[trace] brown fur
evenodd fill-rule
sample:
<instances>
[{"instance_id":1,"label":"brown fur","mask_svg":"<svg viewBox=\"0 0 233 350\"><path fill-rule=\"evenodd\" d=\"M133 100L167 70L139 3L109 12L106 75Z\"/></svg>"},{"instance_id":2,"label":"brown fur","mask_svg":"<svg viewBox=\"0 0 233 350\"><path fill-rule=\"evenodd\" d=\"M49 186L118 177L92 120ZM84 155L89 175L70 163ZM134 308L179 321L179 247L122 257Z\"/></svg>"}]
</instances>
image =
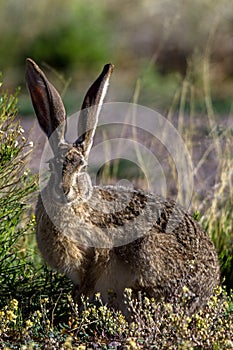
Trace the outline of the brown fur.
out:
<instances>
[{"instance_id":1,"label":"brown fur","mask_svg":"<svg viewBox=\"0 0 233 350\"><path fill-rule=\"evenodd\" d=\"M130 288L136 292L141 290L158 300L162 297L168 300L185 285L193 295L189 310L193 311L201 307L206 301L219 281L219 263L215 249L208 236L187 212L173 201L165 200L157 195L115 186L93 187L86 171L87 160L96 126L97 110L84 113L79 122L79 128L83 131L88 123L89 130L72 145L64 143L64 126L59 132L56 127L65 121L61 99L55 89L32 60L28 60L27 77L29 88L38 119L42 128L47 135L54 153L54 159L50 161L51 177L39 196L36 211L36 233L38 246L45 261L54 269L66 275L73 281L75 288L75 296L78 301L81 293L92 298L95 292L100 292L104 301L108 302L108 291L113 290L116 294L115 306L123 309L122 296L125 288ZM104 85L112 70L112 66L107 64L100 76L88 91L82 107L101 104L106 86ZM55 138L49 137L55 132Z\"/></svg>"}]
</instances>

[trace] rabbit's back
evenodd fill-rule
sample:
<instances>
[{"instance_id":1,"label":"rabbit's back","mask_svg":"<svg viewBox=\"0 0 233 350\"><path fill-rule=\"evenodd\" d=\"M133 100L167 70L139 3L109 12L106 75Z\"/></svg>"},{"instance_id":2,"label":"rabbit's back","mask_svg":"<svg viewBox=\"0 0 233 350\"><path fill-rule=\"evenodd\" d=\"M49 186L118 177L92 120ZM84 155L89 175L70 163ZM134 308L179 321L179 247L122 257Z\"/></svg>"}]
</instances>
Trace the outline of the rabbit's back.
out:
<instances>
[{"instance_id":1,"label":"rabbit's back","mask_svg":"<svg viewBox=\"0 0 233 350\"><path fill-rule=\"evenodd\" d=\"M95 206L95 214L91 220L97 227L108 228L116 244L110 253L109 263L101 270L105 272L96 282L95 292L99 290L104 292L114 286L121 294L125 287L131 288L135 291L145 291L148 295L157 299L164 297L169 300L174 294L182 292L183 287L187 287L193 297L190 303L190 310L194 311L204 304L213 291L214 287L219 283L219 262L214 246L207 234L195 220L183 208L173 201L166 200L154 194L147 194L142 191L137 191L109 186L111 187L96 188L92 200L95 201L95 195L98 199L99 207ZM102 205L101 215L97 215L101 205L101 198L109 198L112 207L114 199L116 212L107 211ZM125 244L117 244L125 239ZM127 233L127 237L122 235Z\"/></svg>"},{"instance_id":2,"label":"rabbit's back","mask_svg":"<svg viewBox=\"0 0 233 350\"><path fill-rule=\"evenodd\" d=\"M214 288L219 282L219 268L218 259L214 247L203 231L203 238L200 231L198 233L200 239L196 238L195 244L189 245L183 244L177 239L178 235L162 232L155 228L153 228L150 233L125 246L115 248L116 255L133 269L136 273L133 289L144 291L150 296L157 299L164 297L170 300L174 294L182 292L183 286L187 287L190 292L194 296L195 306L200 306L212 293Z\"/></svg>"}]
</instances>

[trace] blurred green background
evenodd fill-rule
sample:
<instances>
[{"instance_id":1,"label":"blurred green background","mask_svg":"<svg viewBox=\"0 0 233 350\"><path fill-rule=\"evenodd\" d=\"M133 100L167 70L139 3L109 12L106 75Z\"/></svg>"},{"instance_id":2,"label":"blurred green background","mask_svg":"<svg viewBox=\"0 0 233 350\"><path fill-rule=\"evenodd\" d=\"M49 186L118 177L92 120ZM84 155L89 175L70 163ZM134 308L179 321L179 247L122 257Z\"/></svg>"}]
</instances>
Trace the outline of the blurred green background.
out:
<instances>
[{"instance_id":1,"label":"blurred green background","mask_svg":"<svg viewBox=\"0 0 233 350\"><path fill-rule=\"evenodd\" d=\"M195 82L198 98L198 81L201 85L202 61L207 55L210 60L210 76L213 101L219 110L227 114L231 110L233 86L233 5L232 0L180 0L176 1L130 0L102 0L98 1L90 0L55 0L28 1L30 0L0 0L0 70L3 74L4 86L13 91L19 84L23 89L20 96L21 112L27 114L32 112L31 105L26 92L24 78L25 57L31 57L42 67L63 96L69 113L78 109L82 97L88 86L98 74L105 63L111 62L115 64L115 70L108 97L109 101L132 101L137 88L137 102L164 111L169 107L175 92L189 71L192 72L192 78Z\"/></svg>"}]
</instances>

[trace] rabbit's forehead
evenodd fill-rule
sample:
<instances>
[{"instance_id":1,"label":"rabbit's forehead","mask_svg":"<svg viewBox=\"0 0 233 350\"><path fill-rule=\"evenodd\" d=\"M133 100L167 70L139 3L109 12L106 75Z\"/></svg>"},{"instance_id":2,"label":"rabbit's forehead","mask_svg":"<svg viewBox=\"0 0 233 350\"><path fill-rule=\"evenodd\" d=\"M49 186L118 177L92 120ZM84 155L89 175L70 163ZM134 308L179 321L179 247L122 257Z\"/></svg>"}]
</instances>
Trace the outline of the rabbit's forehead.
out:
<instances>
[{"instance_id":1,"label":"rabbit's forehead","mask_svg":"<svg viewBox=\"0 0 233 350\"><path fill-rule=\"evenodd\" d=\"M65 164L72 163L81 164L85 162L85 159L81 151L77 148L76 148L72 145L68 146L68 145L65 147L63 146L57 150L56 155L49 161L52 163L56 165L64 165L65 162Z\"/></svg>"},{"instance_id":2,"label":"rabbit's forehead","mask_svg":"<svg viewBox=\"0 0 233 350\"><path fill-rule=\"evenodd\" d=\"M68 164L69 162L72 163L83 163L84 161L85 160L83 155L78 148L73 147L66 153L65 160Z\"/></svg>"}]
</instances>

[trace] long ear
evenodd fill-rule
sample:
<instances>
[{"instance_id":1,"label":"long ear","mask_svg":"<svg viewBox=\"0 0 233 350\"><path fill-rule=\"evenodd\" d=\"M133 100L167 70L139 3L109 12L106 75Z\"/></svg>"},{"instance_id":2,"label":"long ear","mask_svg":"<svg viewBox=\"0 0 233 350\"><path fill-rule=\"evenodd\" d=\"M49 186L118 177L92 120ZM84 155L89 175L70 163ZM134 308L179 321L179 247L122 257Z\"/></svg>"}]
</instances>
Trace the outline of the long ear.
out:
<instances>
[{"instance_id":1,"label":"long ear","mask_svg":"<svg viewBox=\"0 0 233 350\"><path fill-rule=\"evenodd\" d=\"M45 75L42 71L36 64L33 60L28 58L26 62L26 79L27 83L30 93L34 109L37 116L38 121L43 131L44 131L48 138L53 134L52 140L51 141L53 150L60 143L64 142L65 124L66 116L65 109L59 94L52 84L48 80ZM57 131L54 133L55 129Z\"/></svg>"},{"instance_id":2,"label":"long ear","mask_svg":"<svg viewBox=\"0 0 233 350\"><path fill-rule=\"evenodd\" d=\"M81 148L84 156L87 160L93 141L93 136L94 136L98 121L98 118L108 86L110 77L114 67L112 64L106 64L103 69L103 70L99 76L96 80L91 86L87 92L83 102L82 107L80 113L78 124L78 134L80 135L75 144L76 147Z\"/></svg>"}]
</instances>

